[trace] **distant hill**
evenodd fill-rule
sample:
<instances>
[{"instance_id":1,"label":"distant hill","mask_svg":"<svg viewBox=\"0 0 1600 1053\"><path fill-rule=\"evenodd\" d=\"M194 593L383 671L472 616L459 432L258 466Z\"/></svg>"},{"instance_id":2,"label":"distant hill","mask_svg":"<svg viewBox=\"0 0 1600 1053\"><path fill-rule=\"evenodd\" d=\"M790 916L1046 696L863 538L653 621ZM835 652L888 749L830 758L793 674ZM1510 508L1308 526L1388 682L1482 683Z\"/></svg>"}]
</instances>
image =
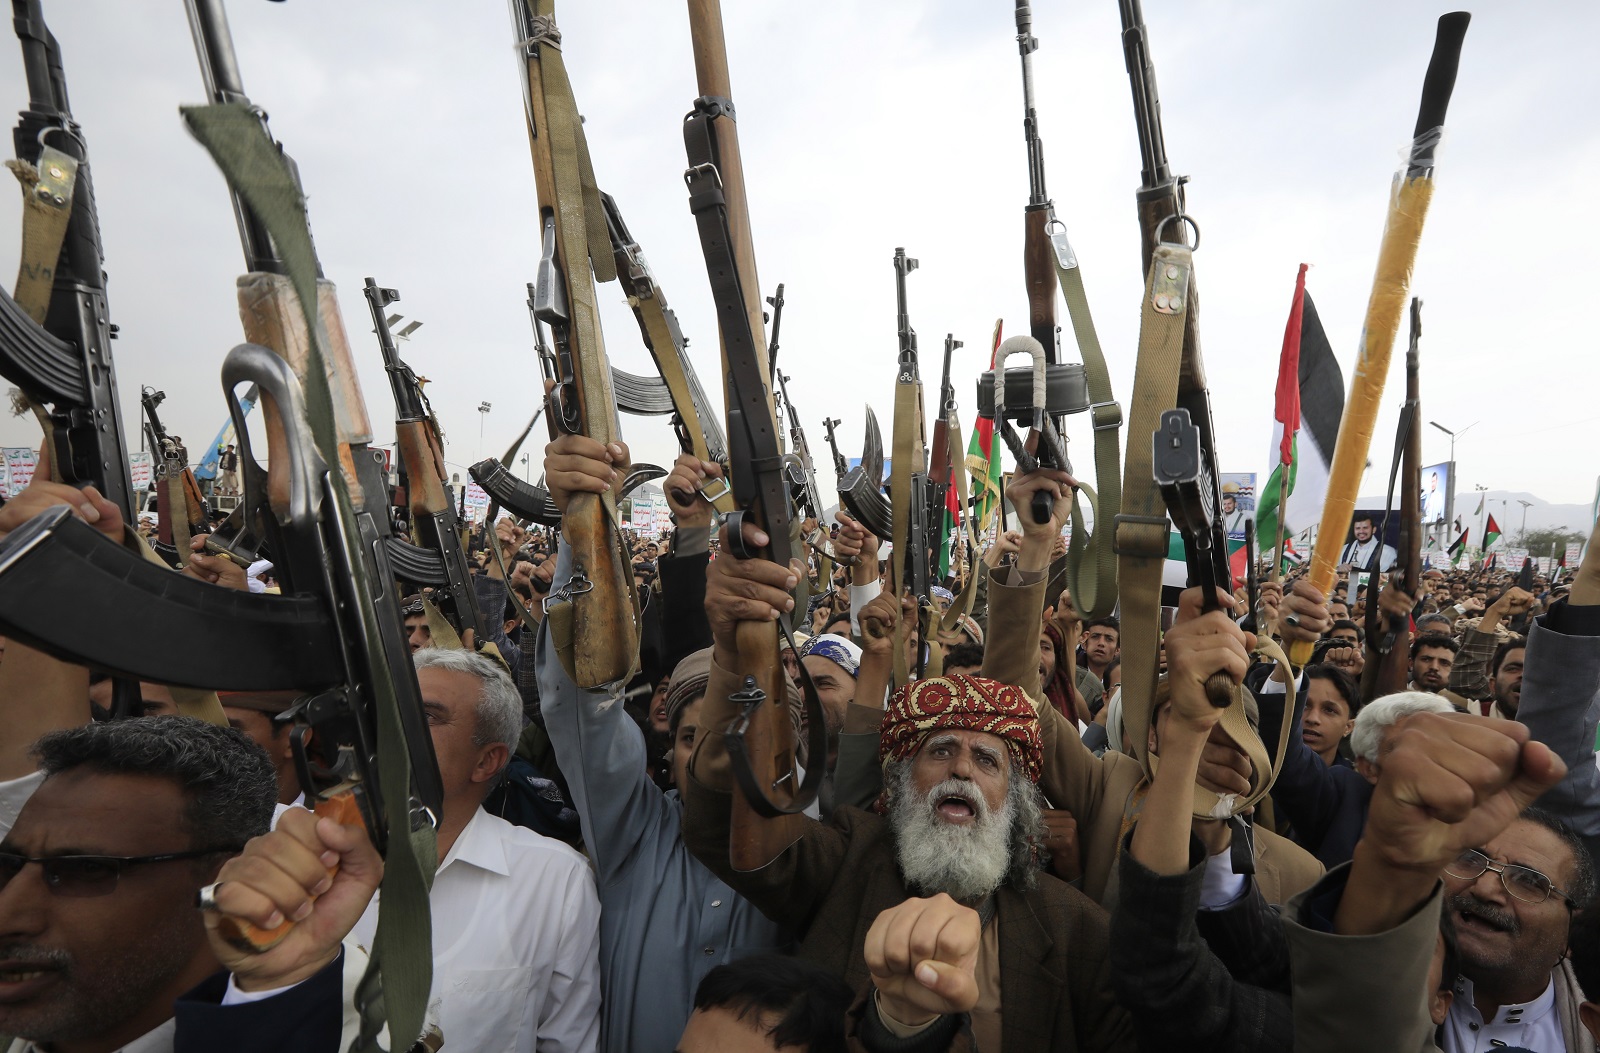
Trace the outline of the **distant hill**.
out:
<instances>
[{"instance_id":1,"label":"distant hill","mask_svg":"<svg viewBox=\"0 0 1600 1053\"><path fill-rule=\"evenodd\" d=\"M1519 500L1530 501L1526 516L1527 530L1550 529L1563 529L1588 535L1593 526L1587 504L1551 504L1528 492L1489 490L1481 493L1486 500L1485 515L1492 514L1509 542L1523 527L1523 508ZM1470 491L1456 493L1455 515L1473 534L1473 544L1477 543L1479 518L1476 513L1479 506L1479 491ZM1383 508L1385 501L1384 494L1359 497L1355 506L1362 508Z\"/></svg>"}]
</instances>

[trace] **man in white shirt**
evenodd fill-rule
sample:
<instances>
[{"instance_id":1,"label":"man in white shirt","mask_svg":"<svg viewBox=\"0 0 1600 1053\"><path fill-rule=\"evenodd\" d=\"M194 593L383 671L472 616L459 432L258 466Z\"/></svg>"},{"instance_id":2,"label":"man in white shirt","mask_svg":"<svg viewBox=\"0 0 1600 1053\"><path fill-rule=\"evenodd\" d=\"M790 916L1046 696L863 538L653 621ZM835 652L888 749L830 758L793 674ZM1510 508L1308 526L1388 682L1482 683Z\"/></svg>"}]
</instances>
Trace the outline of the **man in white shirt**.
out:
<instances>
[{"instance_id":1,"label":"man in white shirt","mask_svg":"<svg viewBox=\"0 0 1600 1053\"><path fill-rule=\"evenodd\" d=\"M413 655L445 793L437 844L441 862L430 893L435 970L430 994L447 1047L483 1053L588 1053L596 1048L600 1020L599 903L591 873L583 857L564 844L488 814L481 804L504 770L523 724L521 697L510 677L491 660L471 652L427 647ZM376 898L351 935L369 949L378 916Z\"/></svg>"},{"instance_id":2,"label":"man in white shirt","mask_svg":"<svg viewBox=\"0 0 1600 1053\"><path fill-rule=\"evenodd\" d=\"M1381 549L1378 569L1383 572L1389 571L1397 560L1397 554L1393 547L1383 543L1375 536L1376 530L1374 520L1370 514L1357 512L1352 524L1353 540L1347 543L1341 553L1339 570L1345 573L1352 569L1365 572L1369 569L1375 550Z\"/></svg>"},{"instance_id":3,"label":"man in white shirt","mask_svg":"<svg viewBox=\"0 0 1600 1053\"><path fill-rule=\"evenodd\" d=\"M1443 1028L1443 1049L1448 1053L1472 1053L1506 1047L1521 1047L1553 1053L1583 1053L1592 1048L1577 1011L1585 1000L1566 955L1572 915L1587 906L1595 891L1595 871L1583 845L1558 819L1531 808L1480 849L1465 852L1442 874L1447 906L1457 929L1461 969L1453 1003Z\"/></svg>"}]
</instances>

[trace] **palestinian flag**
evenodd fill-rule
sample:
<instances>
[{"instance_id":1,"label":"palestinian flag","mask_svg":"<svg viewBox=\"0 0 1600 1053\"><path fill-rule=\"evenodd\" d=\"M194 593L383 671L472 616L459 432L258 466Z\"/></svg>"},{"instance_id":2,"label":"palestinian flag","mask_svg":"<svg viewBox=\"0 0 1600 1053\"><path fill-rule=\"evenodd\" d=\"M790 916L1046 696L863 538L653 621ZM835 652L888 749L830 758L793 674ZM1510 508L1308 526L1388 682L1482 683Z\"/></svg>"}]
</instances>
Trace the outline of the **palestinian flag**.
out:
<instances>
[{"instance_id":1,"label":"palestinian flag","mask_svg":"<svg viewBox=\"0 0 1600 1053\"><path fill-rule=\"evenodd\" d=\"M961 526L963 510L955 482L956 478L955 472L961 470L960 466L952 464L949 478L944 481L946 485L945 504L942 517L941 540L938 574L942 580L951 575L952 555L956 536ZM975 553L969 558L977 558Z\"/></svg>"},{"instance_id":2,"label":"palestinian flag","mask_svg":"<svg viewBox=\"0 0 1600 1053\"><path fill-rule=\"evenodd\" d=\"M1452 562L1458 559L1464 550L1468 539L1469 530L1463 530L1460 536L1451 544L1447 550Z\"/></svg>"},{"instance_id":3,"label":"palestinian flag","mask_svg":"<svg viewBox=\"0 0 1600 1053\"><path fill-rule=\"evenodd\" d=\"M979 417L975 422L965 464L972 477L972 498L978 520L980 534L987 531L994 512L1002 500L1001 484L1003 469L1003 459L995 447L994 436L994 421ZM996 354L1001 341L1002 320L997 319L993 333L991 357L988 369L993 370Z\"/></svg>"},{"instance_id":4,"label":"palestinian flag","mask_svg":"<svg viewBox=\"0 0 1600 1053\"><path fill-rule=\"evenodd\" d=\"M1279 528L1279 494L1286 481L1288 495L1285 534L1319 523L1329 478L1329 466L1346 400L1344 380L1311 297L1304 289L1305 265L1301 265L1283 344L1275 403L1273 435L1269 460L1275 466L1258 493L1256 533L1263 550L1275 546Z\"/></svg>"},{"instance_id":5,"label":"palestinian flag","mask_svg":"<svg viewBox=\"0 0 1600 1053\"><path fill-rule=\"evenodd\" d=\"M1487 519L1484 538L1483 549L1486 553L1491 548L1501 535L1500 530L1491 513Z\"/></svg>"},{"instance_id":6,"label":"palestinian flag","mask_svg":"<svg viewBox=\"0 0 1600 1053\"><path fill-rule=\"evenodd\" d=\"M1188 569L1185 546L1181 534L1174 530L1169 530L1169 549L1163 569L1162 605L1176 606L1178 594L1188 586ZM1227 543L1232 581L1226 584L1230 591L1237 588L1245 582L1248 574L1246 545L1244 539L1229 538Z\"/></svg>"}]
</instances>

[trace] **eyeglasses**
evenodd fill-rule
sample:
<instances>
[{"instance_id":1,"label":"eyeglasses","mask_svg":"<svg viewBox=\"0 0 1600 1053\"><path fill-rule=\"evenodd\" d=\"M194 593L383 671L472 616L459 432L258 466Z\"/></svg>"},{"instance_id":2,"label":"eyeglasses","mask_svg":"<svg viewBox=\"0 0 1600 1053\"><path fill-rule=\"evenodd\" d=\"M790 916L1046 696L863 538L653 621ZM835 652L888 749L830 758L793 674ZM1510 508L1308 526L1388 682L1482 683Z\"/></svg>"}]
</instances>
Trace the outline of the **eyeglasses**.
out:
<instances>
[{"instance_id":1,"label":"eyeglasses","mask_svg":"<svg viewBox=\"0 0 1600 1053\"><path fill-rule=\"evenodd\" d=\"M1545 902L1553 892L1571 905L1570 895L1556 887L1547 876L1530 868L1514 864L1498 864L1478 850L1465 850L1444 872L1460 880L1476 880L1487 870L1498 874L1505 889L1511 896L1522 901L1535 904Z\"/></svg>"},{"instance_id":2,"label":"eyeglasses","mask_svg":"<svg viewBox=\"0 0 1600 1053\"><path fill-rule=\"evenodd\" d=\"M70 897L96 897L110 894L116 889L118 880L124 871L134 866L200 858L220 854L234 855L241 849L229 847L134 857L123 857L92 855L70 855L36 858L9 852L0 852L0 890L4 887L30 863L39 863L42 868L45 885L53 894Z\"/></svg>"}]
</instances>

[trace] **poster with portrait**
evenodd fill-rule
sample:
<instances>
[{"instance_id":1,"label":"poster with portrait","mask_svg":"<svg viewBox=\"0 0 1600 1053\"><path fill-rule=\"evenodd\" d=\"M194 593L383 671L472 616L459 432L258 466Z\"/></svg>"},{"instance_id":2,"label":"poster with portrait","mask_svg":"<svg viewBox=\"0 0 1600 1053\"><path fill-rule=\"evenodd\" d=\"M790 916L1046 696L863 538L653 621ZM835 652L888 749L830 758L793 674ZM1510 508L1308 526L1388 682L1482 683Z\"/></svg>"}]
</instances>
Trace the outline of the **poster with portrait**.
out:
<instances>
[{"instance_id":1,"label":"poster with portrait","mask_svg":"<svg viewBox=\"0 0 1600 1053\"><path fill-rule=\"evenodd\" d=\"M1447 513L1453 505L1453 490L1454 482L1449 461L1422 468L1420 474L1420 497L1421 523L1432 526L1447 521Z\"/></svg>"},{"instance_id":2,"label":"poster with portrait","mask_svg":"<svg viewBox=\"0 0 1600 1053\"><path fill-rule=\"evenodd\" d=\"M1254 520L1257 505L1256 488L1257 473L1219 473L1222 495L1222 509L1227 537L1238 540L1246 537L1246 525Z\"/></svg>"}]
</instances>

